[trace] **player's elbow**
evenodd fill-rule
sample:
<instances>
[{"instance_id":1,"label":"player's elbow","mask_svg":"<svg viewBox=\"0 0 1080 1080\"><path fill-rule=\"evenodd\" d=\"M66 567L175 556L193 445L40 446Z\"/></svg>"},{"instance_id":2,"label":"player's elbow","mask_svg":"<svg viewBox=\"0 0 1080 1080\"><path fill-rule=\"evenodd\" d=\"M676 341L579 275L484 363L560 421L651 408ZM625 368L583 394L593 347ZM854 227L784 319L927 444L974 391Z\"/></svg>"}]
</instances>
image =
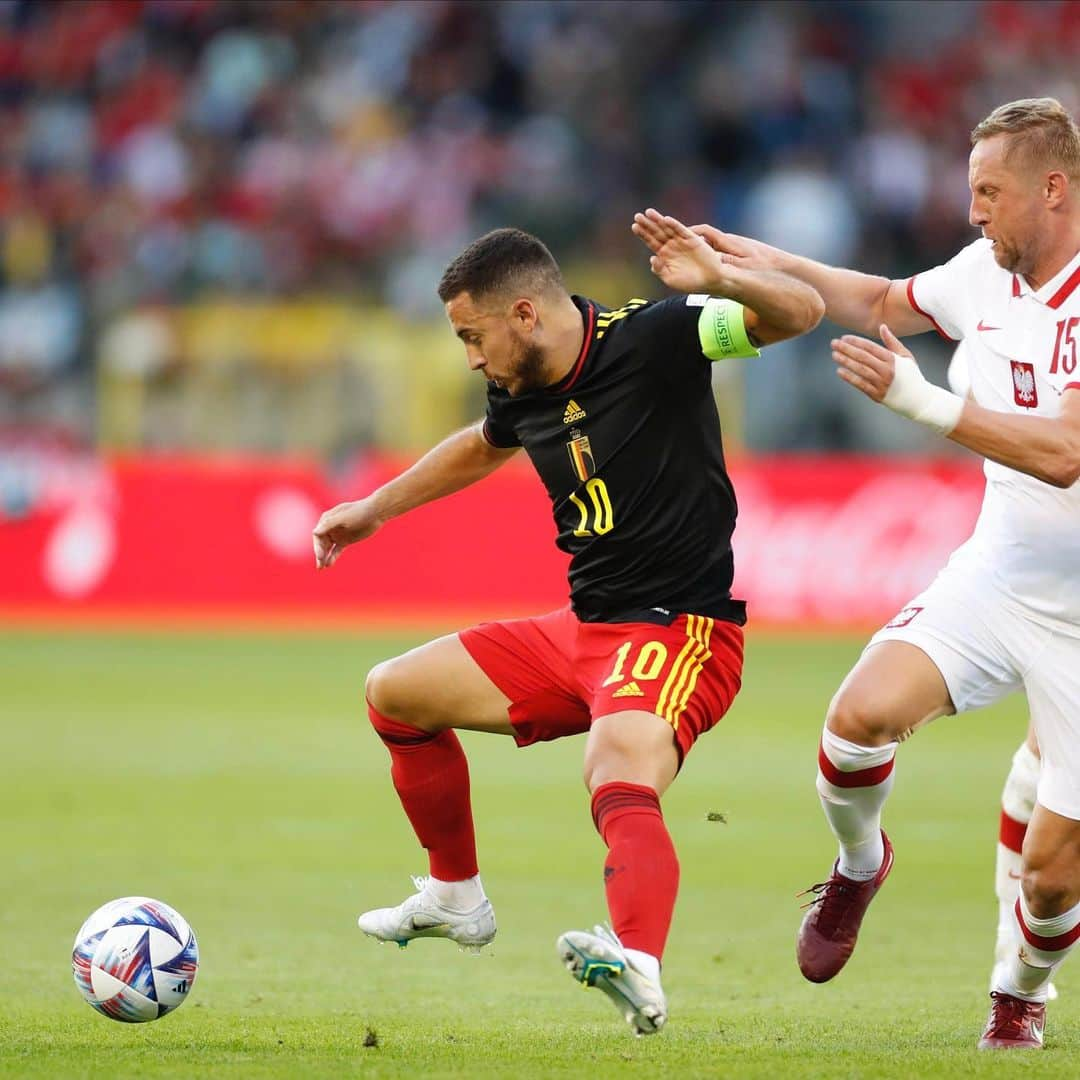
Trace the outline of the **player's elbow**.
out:
<instances>
[{"instance_id":1,"label":"player's elbow","mask_svg":"<svg viewBox=\"0 0 1080 1080\"><path fill-rule=\"evenodd\" d=\"M825 314L825 302L817 291L804 283L798 283L798 289L791 291L783 314L774 316L771 321L760 321L753 327L753 337L757 344L767 345L791 339L808 333L818 326Z\"/></svg>"},{"instance_id":2,"label":"player's elbow","mask_svg":"<svg viewBox=\"0 0 1080 1080\"><path fill-rule=\"evenodd\" d=\"M1061 475L1060 482L1056 485L1063 489L1071 488L1080 478L1080 463L1074 463L1070 468Z\"/></svg>"},{"instance_id":3,"label":"player's elbow","mask_svg":"<svg viewBox=\"0 0 1080 1080\"><path fill-rule=\"evenodd\" d=\"M791 305L783 332L785 338L807 334L818 326L825 314L825 302L817 290L801 282L796 301Z\"/></svg>"},{"instance_id":4,"label":"player's elbow","mask_svg":"<svg viewBox=\"0 0 1080 1080\"><path fill-rule=\"evenodd\" d=\"M1069 440L1063 448L1046 463L1044 480L1054 486L1063 489L1071 488L1080 478L1080 435Z\"/></svg>"},{"instance_id":5,"label":"player's elbow","mask_svg":"<svg viewBox=\"0 0 1080 1080\"><path fill-rule=\"evenodd\" d=\"M1048 469L1048 473L1045 479L1053 486L1063 489L1071 488L1080 478L1080 460L1070 460L1072 461L1056 462Z\"/></svg>"},{"instance_id":6,"label":"player's elbow","mask_svg":"<svg viewBox=\"0 0 1080 1080\"><path fill-rule=\"evenodd\" d=\"M825 301L816 290L811 288L806 302L805 323L800 333L807 333L815 329L825 316L826 308Z\"/></svg>"}]
</instances>

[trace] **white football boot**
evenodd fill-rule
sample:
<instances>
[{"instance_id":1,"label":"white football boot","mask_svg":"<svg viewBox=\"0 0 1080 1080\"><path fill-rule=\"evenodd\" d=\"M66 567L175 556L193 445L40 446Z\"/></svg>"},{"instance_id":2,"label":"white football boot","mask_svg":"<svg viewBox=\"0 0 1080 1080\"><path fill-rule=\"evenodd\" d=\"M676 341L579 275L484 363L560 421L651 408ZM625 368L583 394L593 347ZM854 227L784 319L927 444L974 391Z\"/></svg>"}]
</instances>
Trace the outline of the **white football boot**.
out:
<instances>
[{"instance_id":1,"label":"white football boot","mask_svg":"<svg viewBox=\"0 0 1080 1080\"><path fill-rule=\"evenodd\" d=\"M639 971L627 955L620 941L610 929L597 925L593 931L569 931L558 938L556 945L560 957L573 977L585 986L601 989L612 1001L638 1037L657 1033L667 1021L667 1002L660 984Z\"/></svg>"},{"instance_id":2,"label":"white football boot","mask_svg":"<svg viewBox=\"0 0 1080 1080\"><path fill-rule=\"evenodd\" d=\"M417 892L395 907L376 909L361 914L358 919L359 928L366 934L382 942L394 942L403 948L414 938L429 937L447 938L457 942L462 949L477 953L494 939L497 930L493 907L487 897L471 911L460 912L447 909L439 903L428 887L428 877L412 877Z\"/></svg>"}]
</instances>

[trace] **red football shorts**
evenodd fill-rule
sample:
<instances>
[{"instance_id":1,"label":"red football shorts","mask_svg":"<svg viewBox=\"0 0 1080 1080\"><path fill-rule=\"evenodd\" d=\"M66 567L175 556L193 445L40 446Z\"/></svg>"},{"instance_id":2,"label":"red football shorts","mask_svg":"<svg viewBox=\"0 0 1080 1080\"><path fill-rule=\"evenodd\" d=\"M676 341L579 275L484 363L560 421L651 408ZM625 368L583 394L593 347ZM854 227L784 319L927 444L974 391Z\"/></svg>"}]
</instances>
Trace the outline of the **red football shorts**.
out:
<instances>
[{"instance_id":1,"label":"red football shorts","mask_svg":"<svg viewBox=\"0 0 1080 1080\"><path fill-rule=\"evenodd\" d=\"M587 731L593 718L628 710L652 711L672 727L681 761L699 735L713 727L729 708L741 684L743 633L738 625L694 614L680 615L668 626L644 622L614 623L582 623L568 607L536 618L484 623L458 634L465 648L489 678L510 700L509 716L519 746Z\"/></svg>"}]
</instances>

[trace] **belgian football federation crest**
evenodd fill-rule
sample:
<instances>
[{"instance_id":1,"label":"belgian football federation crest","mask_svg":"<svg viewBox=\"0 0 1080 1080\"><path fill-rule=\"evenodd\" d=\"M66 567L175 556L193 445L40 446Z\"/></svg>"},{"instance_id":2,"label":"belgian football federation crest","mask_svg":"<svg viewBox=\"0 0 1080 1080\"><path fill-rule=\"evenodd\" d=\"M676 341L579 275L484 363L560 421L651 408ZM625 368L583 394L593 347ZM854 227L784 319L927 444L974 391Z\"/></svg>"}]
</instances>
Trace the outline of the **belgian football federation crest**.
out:
<instances>
[{"instance_id":1,"label":"belgian football federation crest","mask_svg":"<svg viewBox=\"0 0 1080 1080\"><path fill-rule=\"evenodd\" d=\"M580 482L585 482L595 473L596 467L588 436L582 435L576 430L572 429L570 433L572 438L567 447L573 470Z\"/></svg>"},{"instance_id":2,"label":"belgian football federation crest","mask_svg":"<svg viewBox=\"0 0 1080 1080\"><path fill-rule=\"evenodd\" d=\"M1034 368L1031 363L1012 360L1011 364L1015 403L1019 406L1030 409L1038 407L1038 399Z\"/></svg>"}]
</instances>

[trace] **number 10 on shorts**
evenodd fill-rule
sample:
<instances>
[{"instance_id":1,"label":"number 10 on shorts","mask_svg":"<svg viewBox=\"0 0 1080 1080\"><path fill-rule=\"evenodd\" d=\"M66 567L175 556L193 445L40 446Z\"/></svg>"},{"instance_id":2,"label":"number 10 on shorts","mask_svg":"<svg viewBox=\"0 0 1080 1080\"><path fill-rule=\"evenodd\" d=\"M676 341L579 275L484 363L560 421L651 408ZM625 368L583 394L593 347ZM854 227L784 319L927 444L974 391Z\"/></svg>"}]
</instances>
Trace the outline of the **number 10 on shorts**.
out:
<instances>
[{"instance_id":1,"label":"number 10 on shorts","mask_svg":"<svg viewBox=\"0 0 1080 1080\"><path fill-rule=\"evenodd\" d=\"M658 677L668 658L668 648L660 641L650 641L641 646L634 661L630 674L635 680L650 681ZM626 677L624 669L634 642L626 641L617 649L615 662L612 672L602 683L603 687L624 681Z\"/></svg>"}]
</instances>

